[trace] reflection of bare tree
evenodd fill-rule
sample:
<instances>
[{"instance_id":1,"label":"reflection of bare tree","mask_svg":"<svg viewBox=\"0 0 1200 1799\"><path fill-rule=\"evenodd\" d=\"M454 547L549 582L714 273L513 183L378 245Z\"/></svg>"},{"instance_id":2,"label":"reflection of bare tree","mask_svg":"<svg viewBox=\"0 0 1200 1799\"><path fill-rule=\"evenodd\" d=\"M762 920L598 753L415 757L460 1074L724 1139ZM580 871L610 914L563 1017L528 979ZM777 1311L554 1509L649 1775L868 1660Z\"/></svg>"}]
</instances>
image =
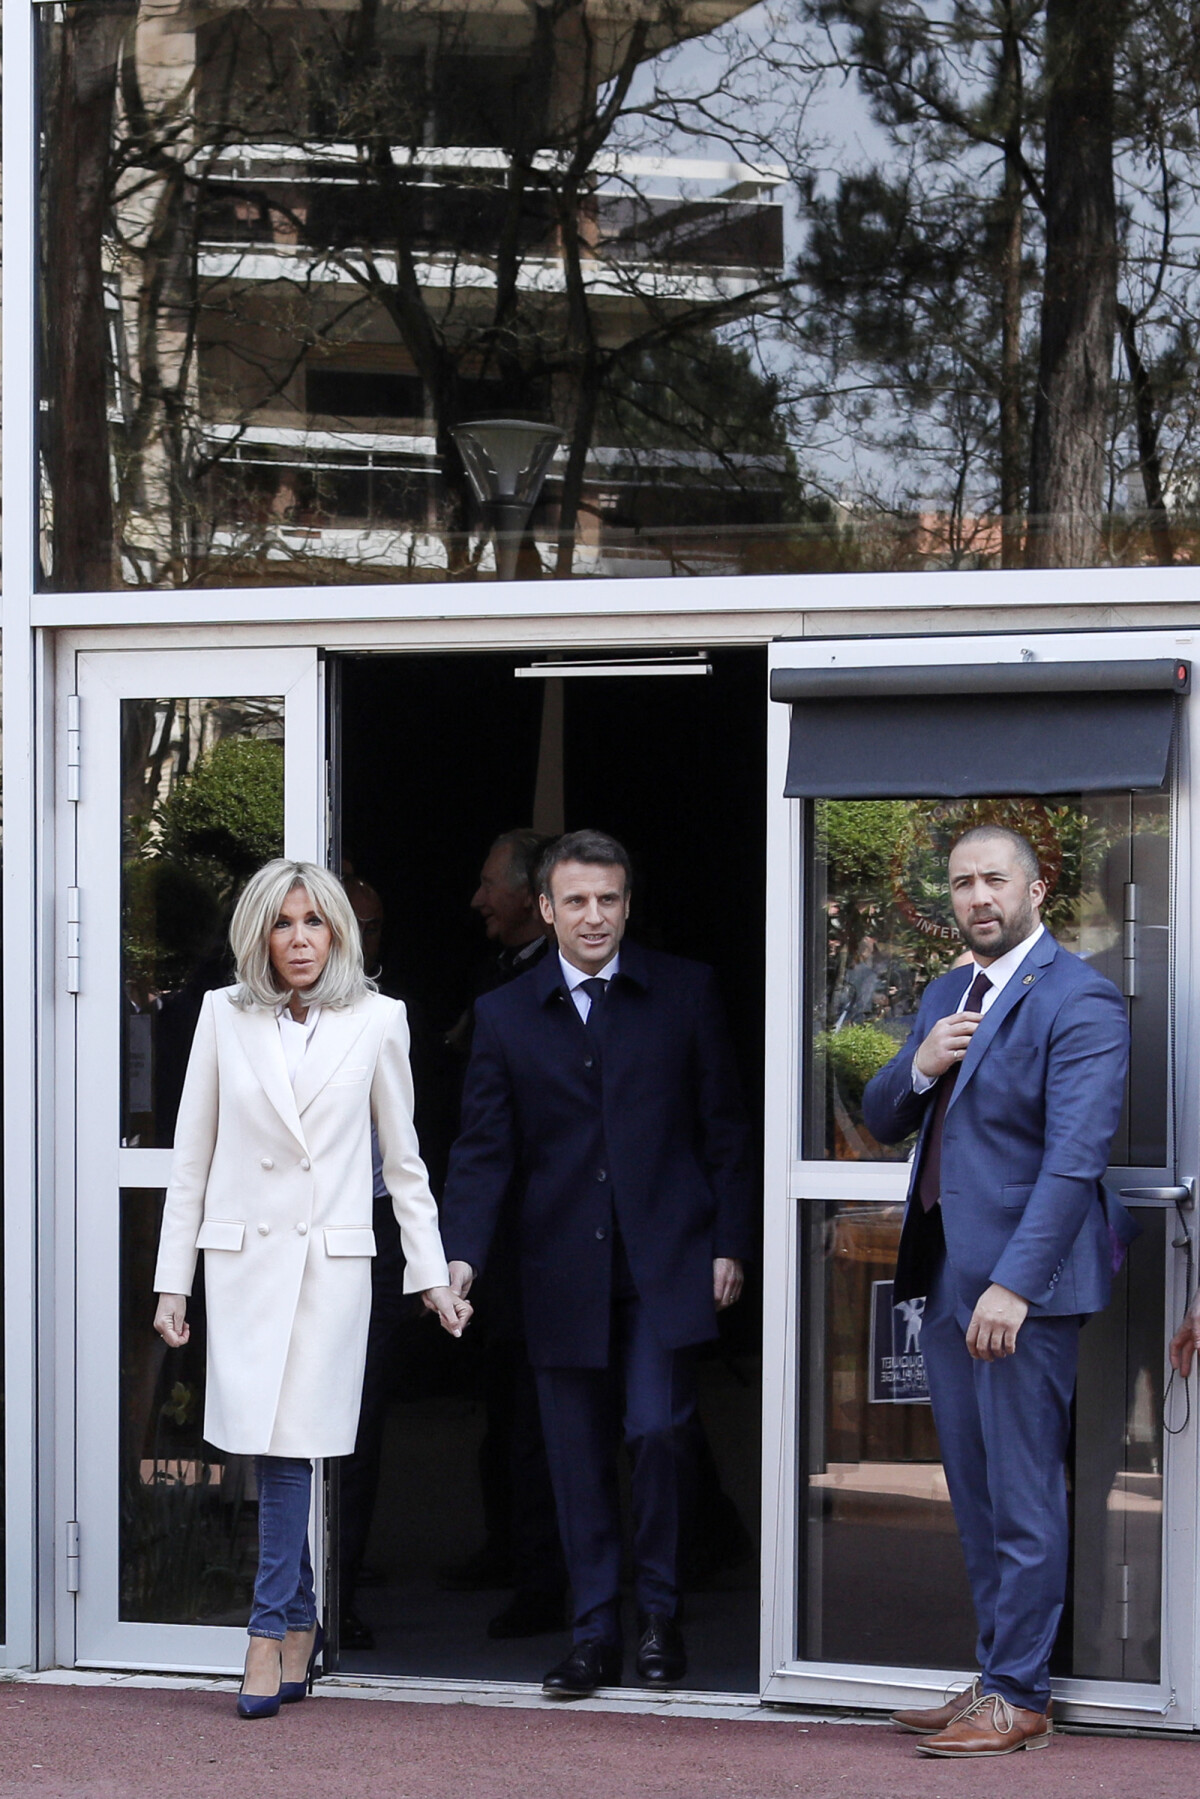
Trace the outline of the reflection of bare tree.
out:
<instances>
[{"instance_id":1,"label":"reflection of bare tree","mask_svg":"<svg viewBox=\"0 0 1200 1799\"><path fill-rule=\"evenodd\" d=\"M75 590L103 590L111 585L114 573L110 463L106 423L109 370L103 248L110 198L109 161L117 70L121 49L137 12L136 0L96 0L91 4L68 9L58 33L49 109L55 124L56 152L46 166L45 310L53 396L46 432L46 451L54 509L55 576L58 586Z\"/></svg>"},{"instance_id":2,"label":"reflection of bare tree","mask_svg":"<svg viewBox=\"0 0 1200 1799\"><path fill-rule=\"evenodd\" d=\"M783 42L725 37L704 79L674 88L644 75L677 44L729 24L744 0L664 0L644 11L558 0L515 18L489 2L460 10L362 0L348 11L233 4L198 19L169 7L137 8L133 30L98 37L96 56L107 107L92 136L110 141L98 202L109 232L84 239L93 284L83 294L96 332L109 312L109 430L123 577L141 581L194 581L264 571L318 541L315 578L343 578L320 539L396 574L474 565L466 484L451 433L463 418L482 412L552 412L567 428L567 453L553 500L563 568L629 483L622 467L594 460L596 421L608 387L629 395L647 361L755 316L784 292L781 208L768 198L798 112L779 98L791 57ZM708 469L709 489L744 495L800 493L779 418L769 447L721 456L701 431L690 469ZM656 193L663 148L692 134L748 160L732 193L708 193L673 175L674 196ZM775 389L747 360L728 384L716 359L695 420L714 437ZM52 137L50 206L67 232L73 223L64 110ZM74 387L60 388L57 350L51 383L58 416L79 424ZM55 583L78 584L68 565L56 485ZM738 175L737 165L699 160L700 181ZM70 17L107 19L103 0L79 0ZM361 520L360 545L333 528L343 516ZM46 28L64 64L71 34ZM776 170L755 178L776 143Z\"/></svg>"}]
</instances>

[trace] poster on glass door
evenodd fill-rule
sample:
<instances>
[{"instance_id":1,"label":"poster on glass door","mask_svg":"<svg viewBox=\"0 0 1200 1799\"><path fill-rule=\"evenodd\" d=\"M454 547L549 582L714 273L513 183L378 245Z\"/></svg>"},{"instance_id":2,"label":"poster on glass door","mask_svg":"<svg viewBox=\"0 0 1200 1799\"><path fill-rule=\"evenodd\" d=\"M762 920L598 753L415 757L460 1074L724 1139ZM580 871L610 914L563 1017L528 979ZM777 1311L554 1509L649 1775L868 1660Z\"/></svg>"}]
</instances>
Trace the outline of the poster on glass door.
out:
<instances>
[{"instance_id":1,"label":"poster on glass door","mask_svg":"<svg viewBox=\"0 0 1200 1799\"><path fill-rule=\"evenodd\" d=\"M876 1281L872 1283L869 1398L871 1404L929 1404L929 1393L920 1336L926 1299L920 1297L893 1303L893 1281Z\"/></svg>"}]
</instances>

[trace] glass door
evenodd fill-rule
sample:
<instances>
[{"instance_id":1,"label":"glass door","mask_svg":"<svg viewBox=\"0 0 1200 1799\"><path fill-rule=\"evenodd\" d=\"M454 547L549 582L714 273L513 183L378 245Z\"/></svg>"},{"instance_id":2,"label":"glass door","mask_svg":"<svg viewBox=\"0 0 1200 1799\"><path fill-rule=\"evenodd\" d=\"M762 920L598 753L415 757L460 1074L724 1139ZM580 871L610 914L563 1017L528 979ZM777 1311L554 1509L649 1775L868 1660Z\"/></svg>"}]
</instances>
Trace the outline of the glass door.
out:
<instances>
[{"instance_id":1,"label":"glass door","mask_svg":"<svg viewBox=\"0 0 1200 1799\"><path fill-rule=\"evenodd\" d=\"M76 1194L72 1294L64 1271L64 1316L73 1316L77 1455L73 1495L62 1507L67 1589L74 1589L74 1661L94 1665L230 1670L240 1667L255 1558L256 1514L252 1467L203 1441L204 1347L202 1272L191 1302L192 1340L182 1351L167 1351L151 1330L153 1268L176 1111L192 1035L204 992L233 978L225 941L232 904L252 869L276 854L321 860L325 845L318 659L313 649L182 652L81 652L60 698L71 738L65 777L74 841L59 847L76 874L61 898L62 980L74 1010L74 1031L61 1033L59 1101L74 1123L57 1191Z\"/></svg>"},{"instance_id":2,"label":"glass door","mask_svg":"<svg viewBox=\"0 0 1200 1799\"><path fill-rule=\"evenodd\" d=\"M776 969L769 1059L790 1039L770 1104L768 1166L787 1183L786 1203L768 1193L768 1232L779 1252L775 1318L788 1346L777 1399L784 1420L776 1470L777 1507L764 1681L769 1694L888 1706L972 1673L975 1623L922 1369L919 1305L893 1306L891 1284L912 1147L877 1144L862 1119L862 1089L908 1035L924 986L963 955L943 881L951 841L974 822L1006 823L1034 841L1049 884L1045 923L1067 948L1095 963L1126 996L1134 1050L1109 1181L1125 1191L1141 1228L1108 1306L1083 1332L1072 1467L1073 1565L1054 1665L1057 1695L1092 1715L1181 1721L1163 1579L1169 1445L1162 1413L1165 1341L1184 1291L1190 1195L1175 1183L1195 1152L1182 1138L1174 1110L1173 977L1185 960L1188 910L1173 907L1172 882L1184 879L1189 785L1183 749L1173 789L955 800L919 798L780 800L788 709L775 705L770 885L776 910L768 955L786 959L788 980ZM1002 661L1019 655L1011 640L924 643L816 646L806 661L794 644L776 647L775 662L791 669L825 652L839 664ZM1135 651L1121 638L1065 641L1060 656L1178 655L1174 639Z\"/></svg>"}]
</instances>

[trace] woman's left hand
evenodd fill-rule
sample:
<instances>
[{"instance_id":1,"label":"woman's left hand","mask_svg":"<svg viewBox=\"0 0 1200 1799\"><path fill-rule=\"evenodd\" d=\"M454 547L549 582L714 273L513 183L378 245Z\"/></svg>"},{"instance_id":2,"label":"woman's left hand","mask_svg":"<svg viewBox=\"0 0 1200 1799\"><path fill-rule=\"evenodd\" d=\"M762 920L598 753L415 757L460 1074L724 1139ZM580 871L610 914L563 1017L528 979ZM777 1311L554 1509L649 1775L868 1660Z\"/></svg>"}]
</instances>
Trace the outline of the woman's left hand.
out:
<instances>
[{"instance_id":1,"label":"woman's left hand","mask_svg":"<svg viewBox=\"0 0 1200 1799\"><path fill-rule=\"evenodd\" d=\"M473 1313L473 1308L466 1299L456 1296L448 1285L433 1287L422 1292L422 1299L425 1307L438 1316L443 1328L456 1338L461 1336Z\"/></svg>"}]
</instances>

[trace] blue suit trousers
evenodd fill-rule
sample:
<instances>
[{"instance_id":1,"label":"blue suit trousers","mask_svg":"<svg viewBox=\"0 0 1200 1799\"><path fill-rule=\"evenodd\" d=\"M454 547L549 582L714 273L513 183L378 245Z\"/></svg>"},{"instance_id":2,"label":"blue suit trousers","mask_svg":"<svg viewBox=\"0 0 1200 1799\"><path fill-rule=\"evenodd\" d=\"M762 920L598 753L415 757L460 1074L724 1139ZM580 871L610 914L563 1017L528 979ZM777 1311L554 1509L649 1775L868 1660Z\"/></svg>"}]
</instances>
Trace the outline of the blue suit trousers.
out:
<instances>
[{"instance_id":1,"label":"blue suit trousers","mask_svg":"<svg viewBox=\"0 0 1200 1799\"><path fill-rule=\"evenodd\" d=\"M639 1610L674 1616L678 1606L677 1565L685 1455L697 1404L694 1352L665 1348L654 1331L650 1310L629 1285L612 1302L609 1368L536 1368L537 1390L562 1543L573 1593L574 1641L620 1642L621 1519L617 1463L618 1439L622 1429L630 1458L635 1598Z\"/></svg>"},{"instance_id":2,"label":"blue suit trousers","mask_svg":"<svg viewBox=\"0 0 1200 1799\"><path fill-rule=\"evenodd\" d=\"M1073 1316L1030 1316L1020 1329L1015 1354L993 1362L973 1360L966 1347L964 1330L956 1318L943 1258L930 1286L920 1338L951 1501L963 1549L979 1630L977 1653L985 1693L997 1694L1017 1706L1045 1713L1050 1700L1049 1663L1065 1600L1069 1543L1066 1466L1081 1319Z\"/></svg>"}]
</instances>

